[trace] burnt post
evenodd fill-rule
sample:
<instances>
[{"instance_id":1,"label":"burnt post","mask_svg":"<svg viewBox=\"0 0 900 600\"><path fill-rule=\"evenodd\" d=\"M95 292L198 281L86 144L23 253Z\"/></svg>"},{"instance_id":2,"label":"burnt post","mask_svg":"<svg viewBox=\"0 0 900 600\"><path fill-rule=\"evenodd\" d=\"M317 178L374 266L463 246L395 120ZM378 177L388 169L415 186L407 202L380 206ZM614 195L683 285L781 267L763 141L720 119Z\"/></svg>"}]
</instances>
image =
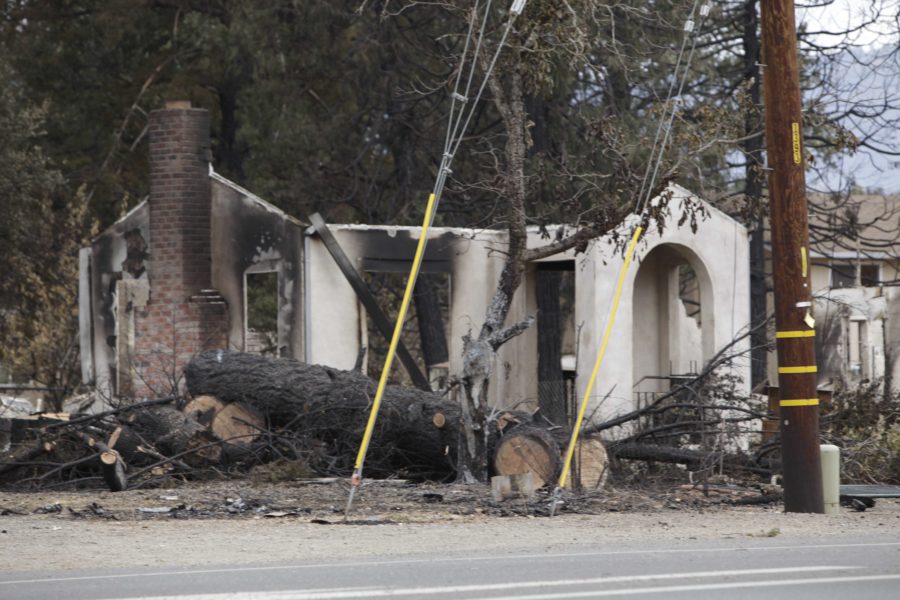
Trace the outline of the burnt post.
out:
<instances>
[{"instance_id":1,"label":"burnt post","mask_svg":"<svg viewBox=\"0 0 900 600\"><path fill-rule=\"evenodd\" d=\"M792 0L761 0L764 72L766 142L769 170L770 215L781 421L785 508L787 512L824 513L819 447L819 409L816 389L815 332L811 309L808 239L808 219L801 126L802 120L794 6Z\"/></svg>"}]
</instances>

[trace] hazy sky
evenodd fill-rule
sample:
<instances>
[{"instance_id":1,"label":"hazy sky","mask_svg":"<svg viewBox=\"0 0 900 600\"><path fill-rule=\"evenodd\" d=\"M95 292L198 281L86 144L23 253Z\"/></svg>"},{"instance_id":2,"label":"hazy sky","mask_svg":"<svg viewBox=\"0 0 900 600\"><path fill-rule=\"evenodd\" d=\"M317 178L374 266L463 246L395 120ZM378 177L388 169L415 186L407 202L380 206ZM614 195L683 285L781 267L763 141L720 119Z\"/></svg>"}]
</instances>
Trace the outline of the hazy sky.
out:
<instances>
[{"instance_id":1,"label":"hazy sky","mask_svg":"<svg viewBox=\"0 0 900 600\"><path fill-rule=\"evenodd\" d=\"M826 5L827 0L802 0L795 3L798 21L806 22L809 31L835 32L839 35L829 35L825 32L816 39L821 44L836 44L846 38L853 44L861 46L879 46L889 43L898 44L900 33L898 29L898 10L900 10L900 0L834 0ZM877 21L848 35L842 32L855 29L868 21Z\"/></svg>"},{"instance_id":2,"label":"hazy sky","mask_svg":"<svg viewBox=\"0 0 900 600\"><path fill-rule=\"evenodd\" d=\"M814 43L825 46L836 46L850 42L856 49L855 54L886 57L865 68L847 59L847 67L841 76L844 89L853 89L852 98L876 103L885 97L890 97L894 106L900 105L900 59L888 58L900 45L900 0L835 0L827 6L817 6L812 2L797 2L797 20L806 24L808 32L818 32ZM841 172L830 172L823 182L811 172L808 180L813 187L840 186L851 178L862 188L879 188L889 193L900 193L900 157L875 153L864 149L853 155L844 157ZM900 152L900 131L879 131L880 136L893 151ZM856 123L844 123L847 127L858 133L858 128L872 126L863 119ZM900 110L894 110L892 117L900 120Z\"/></svg>"}]
</instances>

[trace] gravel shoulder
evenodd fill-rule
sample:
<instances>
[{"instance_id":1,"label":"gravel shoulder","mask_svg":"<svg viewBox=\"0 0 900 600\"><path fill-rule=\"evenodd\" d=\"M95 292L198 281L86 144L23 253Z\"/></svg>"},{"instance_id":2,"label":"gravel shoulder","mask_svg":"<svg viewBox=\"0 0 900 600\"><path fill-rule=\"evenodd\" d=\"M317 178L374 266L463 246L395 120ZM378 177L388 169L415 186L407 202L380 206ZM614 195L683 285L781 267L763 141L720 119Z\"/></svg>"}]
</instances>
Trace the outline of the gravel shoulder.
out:
<instances>
[{"instance_id":1,"label":"gravel shoulder","mask_svg":"<svg viewBox=\"0 0 900 600\"><path fill-rule=\"evenodd\" d=\"M363 560L441 552L451 556L476 553L507 554L585 550L599 546L623 547L674 541L779 538L780 543L868 536L900 541L900 500L879 500L875 507L861 513L844 508L838 516L784 514L780 505L734 506L703 496L705 503L686 496L685 490L653 494L610 490L570 504L571 509L551 519L541 515L546 500L529 506L517 500L497 505L485 489L462 486L409 486L387 483L362 488L350 525L342 524L339 512L347 498L342 482L322 485L260 485L225 483L207 486L132 491L116 494L105 492L77 492L29 494L0 493L0 568L6 572L103 568L180 567L277 564L294 561Z\"/></svg>"}]
</instances>

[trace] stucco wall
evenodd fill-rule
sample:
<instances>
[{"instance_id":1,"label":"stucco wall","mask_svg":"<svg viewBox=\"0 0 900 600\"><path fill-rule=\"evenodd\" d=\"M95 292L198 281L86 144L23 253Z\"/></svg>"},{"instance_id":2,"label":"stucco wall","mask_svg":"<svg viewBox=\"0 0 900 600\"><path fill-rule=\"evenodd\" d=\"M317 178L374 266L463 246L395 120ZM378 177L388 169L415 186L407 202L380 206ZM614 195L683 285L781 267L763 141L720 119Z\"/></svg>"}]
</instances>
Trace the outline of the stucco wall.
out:
<instances>
[{"instance_id":1,"label":"stucco wall","mask_svg":"<svg viewBox=\"0 0 900 600\"><path fill-rule=\"evenodd\" d=\"M684 188L673 187L674 194L670 201L670 214L661 235L653 225L643 236L635 252L635 264L626 272L619 310L613 327L609 346L600 369L588 412L600 420L634 408L634 335L649 335L658 330L658 323L634 322L634 309L647 299L635 297L635 282L641 270L640 264L654 248L664 245L676 247L684 254L696 257L695 271L701 265L709 275L709 287L702 296L704 326L710 330L702 352L703 361L736 338L749 325L749 256L748 235L744 227L723 213L711 208L707 219L701 220L696 234L687 226L677 227L688 193ZM622 251L605 238L592 243L586 254L578 259L576 270L576 322L580 324L577 386L579 397L583 396L597 354L623 260ZM733 372L744 379L744 392L749 389L749 355L734 361ZM620 229L621 236L628 238L636 224L633 216ZM749 341L743 340L735 345L734 352L740 352L749 349Z\"/></svg>"}]
</instances>

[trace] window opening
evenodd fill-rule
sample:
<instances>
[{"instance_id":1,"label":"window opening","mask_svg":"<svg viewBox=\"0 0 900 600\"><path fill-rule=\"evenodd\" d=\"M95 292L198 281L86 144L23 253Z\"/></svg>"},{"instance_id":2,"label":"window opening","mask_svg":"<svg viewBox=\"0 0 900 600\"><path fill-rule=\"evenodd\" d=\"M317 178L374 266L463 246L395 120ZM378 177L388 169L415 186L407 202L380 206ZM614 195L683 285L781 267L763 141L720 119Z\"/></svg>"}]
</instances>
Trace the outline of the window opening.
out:
<instances>
[{"instance_id":1,"label":"window opening","mask_svg":"<svg viewBox=\"0 0 900 600\"><path fill-rule=\"evenodd\" d=\"M279 307L278 288L278 272L261 272L259 273L246 273L245 278L246 306L245 323L245 351L266 355L278 355L278 311Z\"/></svg>"},{"instance_id":2,"label":"window opening","mask_svg":"<svg viewBox=\"0 0 900 600\"><path fill-rule=\"evenodd\" d=\"M856 286L856 272L855 265L846 263L842 264L834 262L831 266L831 288L847 288Z\"/></svg>"},{"instance_id":3,"label":"window opening","mask_svg":"<svg viewBox=\"0 0 900 600\"><path fill-rule=\"evenodd\" d=\"M699 281L693 267L688 263L680 263L678 267L679 297L685 309L687 316L695 320L698 326L702 325L701 316L701 309Z\"/></svg>"},{"instance_id":4,"label":"window opening","mask_svg":"<svg viewBox=\"0 0 900 600\"><path fill-rule=\"evenodd\" d=\"M880 285L881 281L879 264L862 264L860 267L860 277L862 286L871 287L876 287Z\"/></svg>"},{"instance_id":5,"label":"window opening","mask_svg":"<svg viewBox=\"0 0 900 600\"><path fill-rule=\"evenodd\" d=\"M450 276L446 273L420 273L413 299L409 307L401 336L401 341L428 378L433 389L440 389L446 386L449 375L449 360L446 333L449 329L450 299ZM392 322L397 317L409 273L368 271L362 274L379 305ZM370 315L366 312L366 336L368 346L365 359L365 372L370 378L379 379L390 344L375 325ZM395 359L389 378L390 383L412 387L414 384L400 361Z\"/></svg>"},{"instance_id":6,"label":"window opening","mask_svg":"<svg viewBox=\"0 0 900 600\"><path fill-rule=\"evenodd\" d=\"M867 333L865 317L857 316L850 317L847 338L848 347L847 358L847 365L850 376L854 378L861 378L867 376L866 360L867 354L865 349Z\"/></svg>"}]
</instances>

